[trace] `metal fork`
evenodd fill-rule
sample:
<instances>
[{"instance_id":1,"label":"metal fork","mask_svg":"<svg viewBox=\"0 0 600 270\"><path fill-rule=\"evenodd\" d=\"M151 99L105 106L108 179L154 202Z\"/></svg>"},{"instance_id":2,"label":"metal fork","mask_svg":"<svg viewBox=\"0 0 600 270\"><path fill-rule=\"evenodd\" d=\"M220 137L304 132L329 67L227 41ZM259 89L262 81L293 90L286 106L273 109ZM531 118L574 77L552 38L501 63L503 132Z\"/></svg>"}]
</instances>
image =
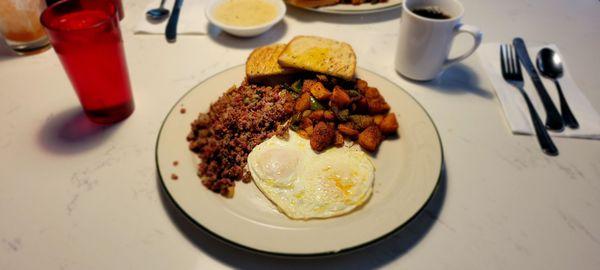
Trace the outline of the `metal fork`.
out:
<instances>
[{"instance_id":1,"label":"metal fork","mask_svg":"<svg viewBox=\"0 0 600 270\"><path fill-rule=\"evenodd\" d=\"M541 147L546 154L554 156L558 155L558 150L551 139L544 125L536 111L529 97L523 88L524 86L524 81L519 61L512 45L506 44L502 44L500 47L500 55L502 74L504 79L509 83L518 89L523 96L527 104L538 141Z\"/></svg>"}]
</instances>

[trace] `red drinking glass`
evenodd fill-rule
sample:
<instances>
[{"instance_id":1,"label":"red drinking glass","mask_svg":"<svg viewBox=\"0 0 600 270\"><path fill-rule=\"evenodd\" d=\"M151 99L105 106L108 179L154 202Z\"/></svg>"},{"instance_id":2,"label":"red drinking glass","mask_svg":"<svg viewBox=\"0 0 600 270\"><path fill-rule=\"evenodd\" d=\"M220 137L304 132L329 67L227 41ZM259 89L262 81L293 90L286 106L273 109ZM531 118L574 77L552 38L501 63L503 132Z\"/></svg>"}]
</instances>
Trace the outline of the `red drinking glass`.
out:
<instances>
[{"instance_id":1,"label":"red drinking glass","mask_svg":"<svg viewBox=\"0 0 600 270\"><path fill-rule=\"evenodd\" d=\"M102 124L111 124L127 118L134 111L134 106L120 29L118 20L117 9L114 4L101 1L79 0L64 0L56 3L47 8L41 15L41 20L49 35L51 43L59 58L72 84L76 91L84 111L89 118L94 122Z\"/></svg>"},{"instance_id":2,"label":"red drinking glass","mask_svg":"<svg viewBox=\"0 0 600 270\"><path fill-rule=\"evenodd\" d=\"M118 12L119 18L121 21L124 17L124 11L123 7L122 0L100 0L109 2L114 3L115 7L116 7ZM46 0L46 2L49 6L50 5L56 2L61 1L59 0ZM97 0L88 0L91 1L99 1ZM22 1L20 0L13 0L16 1Z\"/></svg>"},{"instance_id":3,"label":"red drinking glass","mask_svg":"<svg viewBox=\"0 0 600 270\"><path fill-rule=\"evenodd\" d=\"M114 4L117 9L119 20L122 20L124 17L124 11L123 7L122 0L111 0Z\"/></svg>"}]
</instances>

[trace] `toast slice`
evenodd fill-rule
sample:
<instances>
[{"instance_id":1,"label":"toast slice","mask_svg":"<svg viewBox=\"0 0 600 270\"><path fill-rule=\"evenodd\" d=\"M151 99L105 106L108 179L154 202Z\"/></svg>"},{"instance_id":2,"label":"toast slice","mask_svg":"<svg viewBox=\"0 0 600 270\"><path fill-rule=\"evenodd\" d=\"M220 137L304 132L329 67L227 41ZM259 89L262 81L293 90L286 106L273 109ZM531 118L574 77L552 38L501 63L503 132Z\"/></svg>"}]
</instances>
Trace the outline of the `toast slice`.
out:
<instances>
[{"instance_id":1,"label":"toast slice","mask_svg":"<svg viewBox=\"0 0 600 270\"><path fill-rule=\"evenodd\" d=\"M298 36L290 41L278 58L278 63L283 67L301 69L321 73L348 80L354 80L356 67L356 56L352 48L349 44L330 39L313 36Z\"/></svg>"},{"instance_id":2,"label":"toast slice","mask_svg":"<svg viewBox=\"0 0 600 270\"><path fill-rule=\"evenodd\" d=\"M246 62L246 75L249 80L257 80L264 79L268 77L273 77L295 73L295 70L281 67L278 63L278 57L285 48L286 44L273 44L266 46L257 48L251 53Z\"/></svg>"}]
</instances>

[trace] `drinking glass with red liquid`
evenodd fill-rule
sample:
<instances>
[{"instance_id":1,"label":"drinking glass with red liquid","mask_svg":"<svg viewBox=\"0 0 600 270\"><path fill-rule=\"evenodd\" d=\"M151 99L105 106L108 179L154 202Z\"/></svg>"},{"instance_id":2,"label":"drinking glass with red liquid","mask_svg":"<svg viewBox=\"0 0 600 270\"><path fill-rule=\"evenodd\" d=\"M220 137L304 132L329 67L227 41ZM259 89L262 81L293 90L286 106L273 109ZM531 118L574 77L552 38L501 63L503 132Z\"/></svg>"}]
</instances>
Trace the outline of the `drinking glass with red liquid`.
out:
<instances>
[{"instance_id":1,"label":"drinking glass with red liquid","mask_svg":"<svg viewBox=\"0 0 600 270\"><path fill-rule=\"evenodd\" d=\"M122 0L111 0L114 1L115 5L117 8L119 19L120 20L122 20L124 17L124 11L123 7Z\"/></svg>"},{"instance_id":2,"label":"drinking glass with red liquid","mask_svg":"<svg viewBox=\"0 0 600 270\"><path fill-rule=\"evenodd\" d=\"M124 17L124 12L123 7L122 0L100 0L103 1L108 1L114 3L117 9L119 18L121 21ZM54 3L61 1L59 0L46 0L47 5L49 6ZM94 1L98 1L96 0L91 0Z\"/></svg>"},{"instance_id":3,"label":"drinking glass with red liquid","mask_svg":"<svg viewBox=\"0 0 600 270\"><path fill-rule=\"evenodd\" d=\"M123 42L120 31L116 6L110 2L87 0L62 0L48 7L41 15L41 20L49 35L51 43L59 58L78 96L85 113L93 122L104 124L111 124L127 118L134 111L134 106L123 46Z\"/></svg>"}]
</instances>

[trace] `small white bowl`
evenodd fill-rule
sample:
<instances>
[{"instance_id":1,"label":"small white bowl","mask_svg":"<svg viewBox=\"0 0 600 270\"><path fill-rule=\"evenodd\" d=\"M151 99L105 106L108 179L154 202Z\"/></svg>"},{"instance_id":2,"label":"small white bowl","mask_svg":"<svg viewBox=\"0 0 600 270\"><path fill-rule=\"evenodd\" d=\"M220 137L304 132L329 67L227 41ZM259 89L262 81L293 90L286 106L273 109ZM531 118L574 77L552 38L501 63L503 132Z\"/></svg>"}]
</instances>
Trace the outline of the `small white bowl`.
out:
<instances>
[{"instance_id":1,"label":"small white bowl","mask_svg":"<svg viewBox=\"0 0 600 270\"><path fill-rule=\"evenodd\" d=\"M210 0L207 4L205 10L205 14L207 18L210 22L223 30L228 33L235 36L244 37L250 37L257 36L269 30L273 26L283 19L286 12L286 6L283 0L264 0L270 3L274 4L277 9L277 15L274 19L269 22L263 24L252 26L245 27L228 25L223 23L219 21L213 16L214 10L218 5L228 0Z\"/></svg>"}]
</instances>

